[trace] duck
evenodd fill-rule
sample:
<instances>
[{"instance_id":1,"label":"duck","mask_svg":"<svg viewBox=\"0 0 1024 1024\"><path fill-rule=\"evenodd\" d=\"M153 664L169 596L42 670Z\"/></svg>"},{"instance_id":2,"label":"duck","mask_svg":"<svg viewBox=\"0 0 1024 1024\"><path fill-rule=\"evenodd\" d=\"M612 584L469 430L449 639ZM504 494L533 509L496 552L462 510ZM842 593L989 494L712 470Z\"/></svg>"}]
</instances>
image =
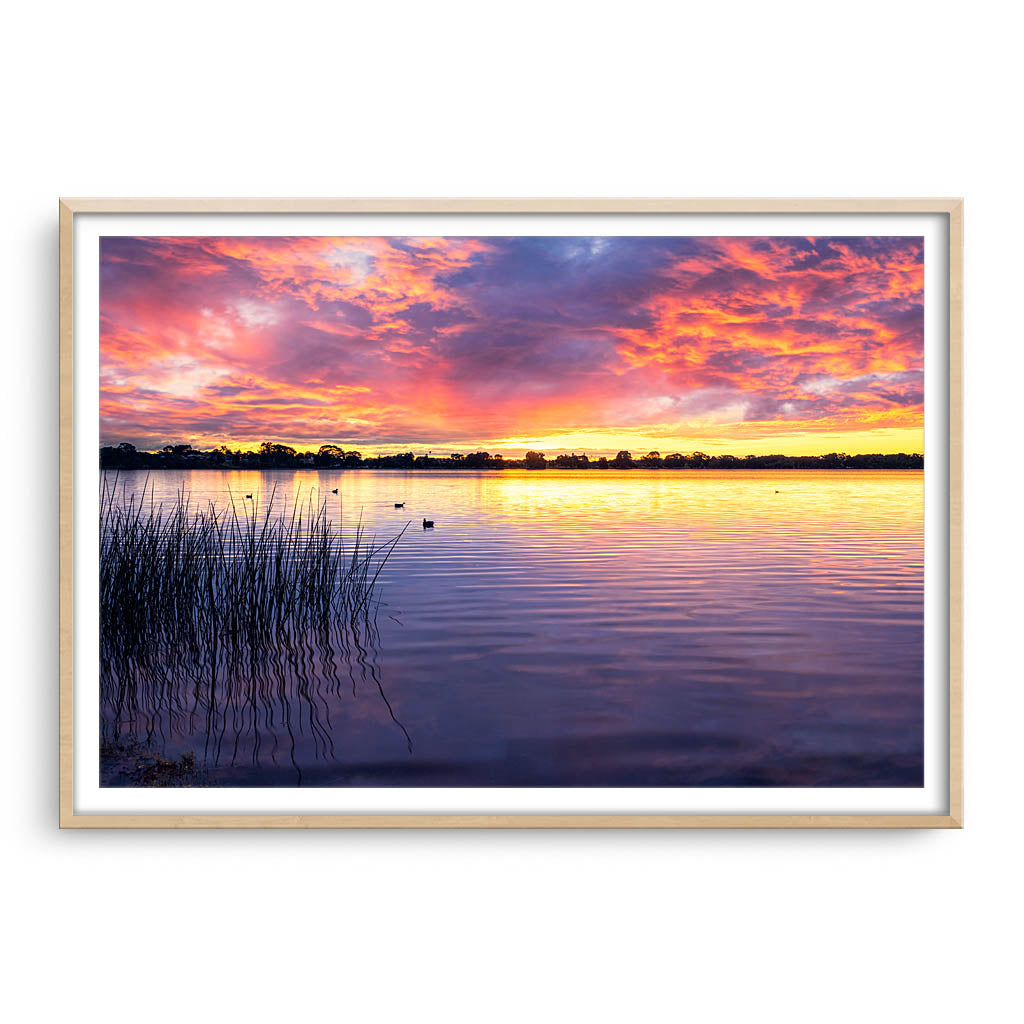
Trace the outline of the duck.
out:
<instances>
[{"instance_id":1,"label":"duck","mask_svg":"<svg viewBox=\"0 0 1024 1024\"><path fill-rule=\"evenodd\" d=\"M433 528L435 524L433 520L428 520L424 518L422 521L423 529L429 528Z\"/></svg>"},{"instance_id":2,"label":"duck","mask_svg":"<svg viewBox=\"0 0 1024 1024\"><path fill-rule=\"evenodd\" d=\"M334 494L338 494L338 489L336 488L334 489L333 489L331 493Z\"/></svg>"},{"instance_id":3,"label":"duck","mask_svg":"<svg viewBox=\"0 0 1024 1024\"><path fill-rule=\"evenodd\" d=\"M247 499L252 499L252 494L250 493L251 494L246 494L245 497Z\"/></svg>"},{"instance_id":4,"label":"duck","mask_svg":"<svg viewBox=\"0 0 1024 1024\"><path fill-rule=\"evenodd\" d=\"M402 508L404 507L404 503L394 503L394 508L399 509L397 508Z\"/></svg>"}]
</instances>

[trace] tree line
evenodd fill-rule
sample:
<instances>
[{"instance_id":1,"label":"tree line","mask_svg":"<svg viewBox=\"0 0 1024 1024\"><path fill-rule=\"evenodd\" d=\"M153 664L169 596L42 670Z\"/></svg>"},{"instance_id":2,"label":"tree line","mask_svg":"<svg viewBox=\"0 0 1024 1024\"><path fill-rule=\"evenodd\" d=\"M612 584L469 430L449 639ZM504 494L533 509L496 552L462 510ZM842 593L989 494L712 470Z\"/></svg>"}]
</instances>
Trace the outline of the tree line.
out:
<instances>
[{"instance_id":1,"label":"tree line","mask_svg":"<svg viewBox=\"0 0 1024 1024\"><path fill-rule=\"evenodd\" d=\"M225 446L202 451L187 444L170 444L157 451L140 451L128 442L100 448L100 466L106 469L212 468L217 469L396 469L407 470L597 469L922 469L922 454L862 454L832 453L814 456L764 455L711 455L698 451L686 454L675 452L664 455L655 450L635 457L630 451L622 450L614 457L589 458L586 454L562 454L548 459L543 452L529 450L521 460L481 451L440 456L409 453L365 456L359 451L325 443L316 451L299 452L291 446L265 441L256 450L233 450Z\"/></svg>"}]
</instances>

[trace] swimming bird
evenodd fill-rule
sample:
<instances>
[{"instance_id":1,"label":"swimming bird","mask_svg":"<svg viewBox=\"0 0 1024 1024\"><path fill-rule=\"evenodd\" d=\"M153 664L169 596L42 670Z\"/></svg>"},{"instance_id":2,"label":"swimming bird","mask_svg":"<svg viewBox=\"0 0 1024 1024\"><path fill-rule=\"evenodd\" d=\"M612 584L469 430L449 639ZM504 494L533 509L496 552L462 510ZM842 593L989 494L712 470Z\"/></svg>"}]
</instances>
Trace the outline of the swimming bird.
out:
<instances>
[{"instance_id":1,"label":"swimming bird","mask_svg":"<svg viewBox=\"0 0 1024 1024\"><path fill-rule=\"evenodd\" d=\"M246 493L245 498L250 499L252 499L252 494L247 494Z\"/></svg>"},{"instance_id":2,"label":"swimming bird","mask_svg":"<svg viewBox=\"0 0 1024 1024\"><path fill-rule=\"evenodd\" d=\"M433 528L435 524L433 520L428 520L424 518L422 521L423 528Z\"/></svg>"},{"instance_id":3,"label":"swimming bird","mask_svg":"<svg viewBox=\"0 0 1024 1024\"><path fill-rule=\"evenodd\" d=\"M402 508L404 507L404 503L394 503L394 508Z\"/></svg>"},{"instance_id":4,"label":"swimming bird","mask_svg":"<svg viewBox=\"0 0 1024 1024\"><path fill-rule=\"evenodd\" d=\"M337 489L333 489L332 492L334 494L338 494L338 489L336 488Z\"/></svg>"}]
</instances>

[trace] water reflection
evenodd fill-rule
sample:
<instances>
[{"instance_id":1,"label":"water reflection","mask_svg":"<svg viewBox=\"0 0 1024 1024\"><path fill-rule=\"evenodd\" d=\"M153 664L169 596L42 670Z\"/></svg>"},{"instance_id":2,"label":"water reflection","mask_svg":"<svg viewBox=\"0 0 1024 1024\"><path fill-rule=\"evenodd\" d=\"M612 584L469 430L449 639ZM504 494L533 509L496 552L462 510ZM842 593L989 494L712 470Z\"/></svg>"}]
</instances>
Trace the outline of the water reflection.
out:
<instances>
[{"instance_id":1,"label":"water reflection","mask_svg":"<svg viewBox=\"0 0 1024 1024\"><path fill-rule=\"evenodd\" d=\"M209 773L222 783L234 785L303 785L303 764L335 764L342 753L336 745L336 719L348 715L352 700L369 695L380 702L410 755L413 750L412 738L390 704L381 678L378 630L371 619L341 620L326 627L301 630L284 627L265 637L217 636L175 644L149 643L133 650L101 642L101 740L116 743L135 743L147 747L191 747Z\"/></svg>"},{"instance_id":2,"label":"water reflection","mask_svg":"<svg viewBox=\"0 0 1024 1024\"><path fill-rule=\"evenodd\" d=\"M923 474L916 472L822 471L642 472L538 472L163 472L149 477L163 501L184 487L200 502L251 492L259 502L276 487L283 508L312 494L327 497L333 515L383 538L414 522L380 576L382 603L370 634L267 636L260 649L161 652L154 669L131 667L123 695L124 667L104 667L104 730L132 728L176 751L209 752L218 784L470 786L920 786L923 760ZM434 530L419 530L421 517L437 522Z\"/></svg>"}]
</instances>

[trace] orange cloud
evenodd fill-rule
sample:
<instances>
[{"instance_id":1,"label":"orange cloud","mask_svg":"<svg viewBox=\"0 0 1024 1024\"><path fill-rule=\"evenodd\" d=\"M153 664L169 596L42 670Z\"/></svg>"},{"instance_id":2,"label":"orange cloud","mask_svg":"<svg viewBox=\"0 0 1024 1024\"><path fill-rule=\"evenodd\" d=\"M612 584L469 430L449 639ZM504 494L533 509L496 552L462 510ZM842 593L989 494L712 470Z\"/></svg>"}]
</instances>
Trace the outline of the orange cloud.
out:
<instances>
[{"instance_id":1,"label":"orange cloud","mask_svg":"<svg viewBox=\"0 0 1024 1024\"><path fill-rule=\"evenodd\" d=\"M916 238L558 238L206 237L202 238L106 238L101 245L101 415L104 440L153 444L176 440L253 444L273 438L309 446L328 441L378 447L471 445L515 437L648 432L684 443L709 434L737 442L841 433L888 440L918 436L923 426L923 247Z\"/></svg>"}]
</instances>

